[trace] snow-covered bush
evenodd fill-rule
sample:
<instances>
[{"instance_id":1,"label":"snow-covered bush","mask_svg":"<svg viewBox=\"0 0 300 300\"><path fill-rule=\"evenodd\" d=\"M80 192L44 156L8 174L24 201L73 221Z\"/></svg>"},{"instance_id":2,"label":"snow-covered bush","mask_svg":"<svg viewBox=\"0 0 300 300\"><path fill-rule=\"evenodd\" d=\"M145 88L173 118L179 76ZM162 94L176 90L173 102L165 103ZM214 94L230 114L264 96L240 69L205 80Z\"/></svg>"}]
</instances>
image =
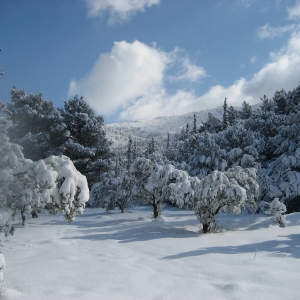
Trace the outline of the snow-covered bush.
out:
<instances>
[{"instance_id":1,"label":"snow-covered bush","mask_svg":"<svg viewBox=\"0 0 300 300\"><path fill-rule=\"evenodd\" d=\"M161 166L156 163L156 162L149 159L143 158L137 158L131 165L129 171L132 177L132 181L131 188L132 195L135 200L141 203L153 206L154 218L161 214L162 206L161 198L157 196L157 192L156 194L157 188L155 184L151 186L148 182L148 180L152 174L156 172Z\"/></svg>"},{"instance_id":2,"label":"snow-covered bush","mask_svg":"<svg viewBox=\"0 0 300 300\"><path fill-rule=\"evenodd\" d=\"M271 216L273 221L279 225L281 227L286 227L287 225L284 214L286 211L286 206L281 202L280 202L278 198L275 198L272 202L268 203L267 202L263 202L262 205L264 208L263 212L266 214Z\"/></svg>"},{"instance_id":3,"label":"snow-covered bush","mask_svg":"<svg viewBox=\"0 0 300 300\"><path fill-rule=\"evenodd\" d=\"M5 236L6 238L9 234L13 235L15 229L12 224L13 224L13 217L12 219L13 211L10 209L5 207L1 207L0 210L0 233L3 233Z\"/></svg>"},{"instance_id":4,"label":"snow-covered bush","mask_svg":"<svg viewBox=\"0 0 300 300\"><path fill-rule=\"evenodd\" d=\"M6 263L5 258L1 252L0 255L0 288L1 286L2 281L3 283L4 277L4 271L6 267Z\"/></svg>"},{"instance_id":5,"label":"snow-covered bush","mask_svg":"<svg viewBox=\"0 0 300 300\"><path fill-rule=\"evenodd\" d=\"M240 207L247 202L253 203L258 194L258 186L255 180L255 173L249 172L239 167L237 167L227 172L214 171L203 179L197 184L195 186L195 201L194 210L196 214L203 226L203 232L205 233L212 229L214 225L215 217L223 208L238 214L241 210Z\"/></svg>"},{"instance_id":6,"label":"snow-covered bush","mask_svg":"<svg viewBox=\"0 0 300 300\"><path fill-rule=\"evenodd\" d=\"M226 209L227 211L231 211L237 214L241 212L241 205L255 207L255 202L258 196L259 189L256 180L256 173L255 169L243 169L240 167L235 167L225 172L215 171L200 180L195 177L189 177L185 172L181 171L178 173L181 175L176 177L176 182L168 185L172 190L171 195L171 199L176 202L178 206L183 207L184 204L190 204L203 227L203 232L206 233L214 229L215 221L215 217L221 210Z\"/></svg>"},{"instance_id":7,"label":"snow-covered bush","mask_svg":"<svg viewBox=\"0 0 300 300\"><path fill-rule=\"evenodd\" d=\"M91 191L90 196L88 204L92 207L101 207L106 209L106 211L113 210L118 207L122 212L132 204L131 185L131 179L128 171L124 170L118 177L111 177L110 174L106 173L101 176L101 181L93 185Z\"/></svg>"},{"instance_id":8,"label":"snow-covered bush","mask_svg":"<svg viewBox=\"0 0 300 300\"><path fill-rule=\"evenodd\" d=\"M89 197L89 192L86 177L77 171L70 159L64 156L59 157L51 156L48 158L34 162L26 159L19 163L17 167L12 171L10 179L6 181L7 190L4 191L4 201L3 205L11 208L14 212L20 209L24 224L25 220L24 212L27 209L42 207L46 207L49 212L53 214L64 211L66 220L70 222L74 220L76 214L84 211L85 203Z\"/></svg>"}]
</instances>

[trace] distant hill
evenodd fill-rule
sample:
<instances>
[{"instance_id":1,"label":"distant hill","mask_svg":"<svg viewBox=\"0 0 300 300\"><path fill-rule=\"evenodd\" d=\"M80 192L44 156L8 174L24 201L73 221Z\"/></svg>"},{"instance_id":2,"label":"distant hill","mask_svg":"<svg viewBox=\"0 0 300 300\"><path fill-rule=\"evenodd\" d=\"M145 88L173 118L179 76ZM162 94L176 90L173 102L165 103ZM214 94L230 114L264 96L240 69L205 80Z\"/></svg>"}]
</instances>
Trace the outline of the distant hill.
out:
<instances>
[{"instance_id":1,"label":"distant hill","mask_svg":"<svg viewBox=\"0 0 300 300\"><path fill-rule=\"evenodd\" d=\"M169 132L172 139L176 133L180 133L181 128L186 126L188 122L191 129L193 125L193 117L196 113L198 128L201 124L201 123L206 121L209 113L211 113L222 120L223 112L223 106L218 107L213 109L209 109L197 112L191 112L187 114L179 115L157 117L157 118L147 121L124 122L108 124L103 127L107 135L108 140L113 141L112 149L118 151L122 152L125 150L128 143L128 138L130 134L135 141L136 139L137 145L140 149L144 150L153 136L156 146L159 150L163 150L166 146L167 140L167 133ZM259 104L251 106L253 110L259 108ZM240 109L240 107L236 107L236 109Z\"/></svg>"}]
</instances>

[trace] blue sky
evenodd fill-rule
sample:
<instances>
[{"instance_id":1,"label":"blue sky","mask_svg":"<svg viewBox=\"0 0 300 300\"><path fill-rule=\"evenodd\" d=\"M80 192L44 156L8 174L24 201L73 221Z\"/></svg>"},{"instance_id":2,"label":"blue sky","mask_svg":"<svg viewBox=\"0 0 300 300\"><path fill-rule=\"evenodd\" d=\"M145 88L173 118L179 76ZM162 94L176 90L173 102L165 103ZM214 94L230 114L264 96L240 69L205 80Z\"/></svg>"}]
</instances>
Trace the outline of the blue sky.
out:
<instances>
[{"instance_id":1,"label":"blue sky","mask_svg":"<svg viewBox=\"0 0 300 300\"><path fill-rule=\"evenodd\" d=\"M245 100L251 104L258 103L264 94L272 98L276 89L290 90L298 86L300 79L300 1L290 0L109 0L18 0L10 1L0 0L0 64L5 74L0 79L0 99L7 103L10 99L10 90L13 84L29 93L42 92L45 99L54 101L56 106L61 107L64 100L71 98L76 94L83 96L98 113L104 116L106 123L142 119L149 119L163 115L181 114L219 106L227 96L229 105L240 105Z\"/></svg>"}]
</instances>

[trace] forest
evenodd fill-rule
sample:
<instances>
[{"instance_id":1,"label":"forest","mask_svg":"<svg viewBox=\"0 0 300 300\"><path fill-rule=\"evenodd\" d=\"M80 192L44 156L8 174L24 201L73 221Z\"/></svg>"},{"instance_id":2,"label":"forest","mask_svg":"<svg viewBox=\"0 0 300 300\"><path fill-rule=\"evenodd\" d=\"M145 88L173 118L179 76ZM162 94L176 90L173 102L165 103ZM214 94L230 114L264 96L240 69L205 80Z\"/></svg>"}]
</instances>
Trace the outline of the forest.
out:
<instances>
[{"instance_id":1,"label":"forest","mask_svg":"<svg viewBox=\"0 0 300 300\"><path fill-rule=\"evenodd\" d=\"M13 87L11 91L11 102L6 105L1 103L1 170L0 176L1 206L10 209L12 217L18 210L25 224L25 213L30 212L34 218L42 208L53 214L64 212L67 221L72 221L77 213L82 213L85 207L101 207L107 210L121 209L122 214L133 202L153 206L153 218L161 215L164 205L168 204L181 208L193 210L202 225L204 234L216 230L215 217L220 212L233 212L237 214L243 210L253 214L261 212L272 215L274 220L282 227L286 226L284 214L299 211L300 173L299 115L300 95L300 86L289 92L282 90L276 91L273 98L262 97L260 108L253 111L251 105L244 101L241 108L228 107L226 97L223 106L223 118L219 119L209 113L206 122L198 124L195 114L192 124L187 123L175 136L171 143L169 134L163 151L157 151L154 138L150 139L148 146L140 150L129 135L127 149L122 153L114 153L110 149L111 144L108 140L103 129L104 119L96 114L83 97L76 97L64 102L63 108L56 108L52 101L44 100L41 93L28 95L25 91ZM10 222L2 224L2 230L7 234L14 232Z\"/></svg>"}]
</instances>

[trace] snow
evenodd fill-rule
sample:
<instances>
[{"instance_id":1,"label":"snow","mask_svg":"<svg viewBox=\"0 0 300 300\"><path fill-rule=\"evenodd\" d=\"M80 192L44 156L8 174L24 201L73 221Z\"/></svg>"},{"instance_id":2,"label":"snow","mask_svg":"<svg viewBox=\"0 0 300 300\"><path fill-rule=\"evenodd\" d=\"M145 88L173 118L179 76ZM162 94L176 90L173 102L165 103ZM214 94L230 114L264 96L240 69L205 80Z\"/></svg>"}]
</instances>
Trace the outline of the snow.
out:
<instances>
[{"instance_id":1,"label":"snow","mask_svg":"<svg viewBox=\"0 0 300 300\"><path fill-rule=\"evenodd\" d=\"M300 275L300 213L294 213L286 216L288 227L281 228L274 224L269 216L261 215L251 215L243 213L239 215L225 213L218 215L218 226L225 232L206 234L200 232L199 222L193 212L165 206L162 217L168 222L149 222L152 214L152 206L136 206L122 214L117 211L107 213L102 209L86 209L83 215L77 216L75 221L69 224L65 222L63 215L55 216L42 214L36 219L27 219L28 227L20 227L21 220L15 217L15 235L2 239L0 249L6 259L5 279L2 285L2 299L28 299L32 300L43 299L170 299L299 299L300 287L299 283Z\"/></svg>"},{"instance_id":2,"label":"snow","mask_svg":"<svg viewBox=\"0 0 300 300\"><path fill-rule=\"evenodd\" d=\"M0 253L0 284L2 283L4 279L4 275L3 275L5 267L6 267L6 262L4 257L2 253Z\"/></svg>"},{"instance_id":3,"label":"snow","mask_svg":"<svg viewBox=\"0 0 300 300\"><path fill-rule=\"evenodd\" d=\"M223 113L223 107L220 106L215 108L196 112L191 112L187 114L180 115L166 116L158 117L154 119L146 121L143 120L131 122L123 122L107 124L103 126L103 128L109 141L114 142L110 149L116 150L121 149L125 150L128 144L128 138L130 134L133 141L136 140L138 148L145 149L152 137L155 139L155 147L161 150L165 150L167 143L167 132L171 133L171 144L175 133L180 133L180 128L184 127L185 129L187 122L192 127L194 115L195 113L197 120L197 126L206 121L208 117L208 113L212 113L216 117L222 119ZM260 104L252 105L253 110L259 108ZM238 111L241 107L235 107Z\"/></svg>"}]
</instances>

